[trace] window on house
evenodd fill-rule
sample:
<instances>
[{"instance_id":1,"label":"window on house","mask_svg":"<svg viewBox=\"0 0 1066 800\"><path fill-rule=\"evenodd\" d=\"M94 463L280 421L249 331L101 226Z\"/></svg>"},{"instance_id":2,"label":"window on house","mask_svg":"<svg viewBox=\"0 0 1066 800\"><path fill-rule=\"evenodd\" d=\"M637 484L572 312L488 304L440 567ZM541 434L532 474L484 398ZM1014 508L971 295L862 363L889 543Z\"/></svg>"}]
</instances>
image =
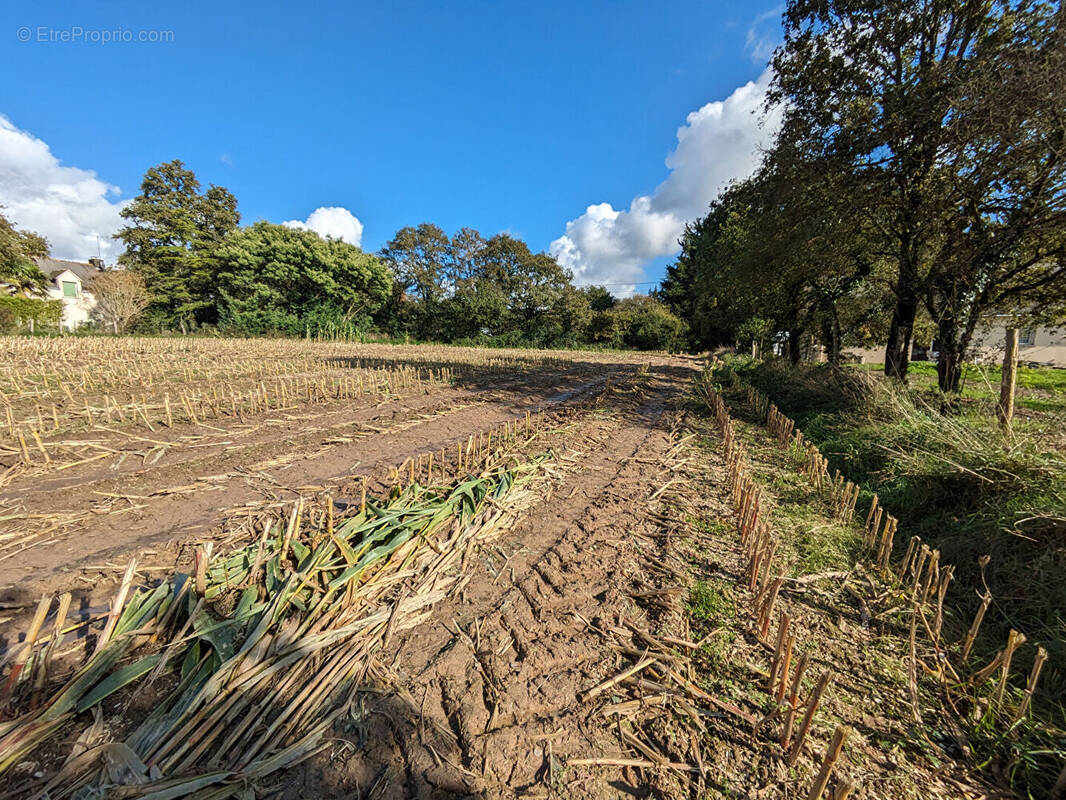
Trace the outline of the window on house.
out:
<instances>
[{"instance_id":1,"label":"window on house","mask_svg":"<svg viewBox=\"0 0 1066 800\"><path fill-rule=\"evenodd\" d=\"M62 281L63 296L73 298L78 296L78 286L76 282L70 281Z\"/></svg>"},{"instance_id":2,"label":"window on house","mask_svg":"<svg viewBox=\"0 0 1066 800\"><path fill-rule=\"evenodd\" d=\"M1019 345L1031 346L1035 344L1035 328L1026 328L1019 331Z\"/></svg>"}]
</instances>

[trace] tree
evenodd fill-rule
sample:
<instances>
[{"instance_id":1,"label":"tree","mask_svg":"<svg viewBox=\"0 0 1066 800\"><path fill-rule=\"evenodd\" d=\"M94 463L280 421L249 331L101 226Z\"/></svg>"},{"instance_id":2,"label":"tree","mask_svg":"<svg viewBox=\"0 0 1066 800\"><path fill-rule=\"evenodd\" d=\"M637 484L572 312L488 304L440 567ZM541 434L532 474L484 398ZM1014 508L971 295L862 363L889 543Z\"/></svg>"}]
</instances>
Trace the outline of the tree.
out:
<instances>
[{"instance_id":1,"label":"tree","mask_svg":"<svg viewBox=\"0 0 1066 800\"><path fill-rule=\"evenodd\" d=\"M442 302L442 338L447 341L485 336L500 336L508 331L508 316L507 297L502 287L482 276L475 275L459 280L451 296Z\"/></svg>"},{"instance_id":2,"label":"tree","mask_svg":"<svg viewBox=\"0 0 1066 800\"><path fill-rule=\"evenodd\" d=\"M433 338L439 335L440 320L437 313L440 309L440 303L445 295L445 283L447 278L455 278L454 271L449 275L449 267L455 264L451 248L452 242L443 229L433 223L422 223L415 227L405 227L399 230L380 252L381 259L389 266L400 291L414 295L416 304L412 311L415 333L422 338Z\"/></svg>"},{"instance_id":3,"label":"tree","mask_svg":"<svg viewBox=\"0 0 1066 800\"><path fill-rule=\"evenodd\" d=\"M545 347L573 347L583 342L592 317L587 293L568 284L556 296L552 303L539 319L536 341Z\"/></svg>"},{"instance_id":4,"label":"tree","mask_svg":"<svg viewBox=\"0 0 1066 800\"><path fill-rule=\"evenodd\" d=\"M944 177L951 212L945 213L925 288L925 303L937 327L938 373L940 389L958 392L964 359L977 326L987 312L1042 314L1059 309L1066 295L1066 80L1066 30L1062 28L1063 11L1044 4L1022 4L990 19L988 35L976 50L980 66L965 78L950 128L962 145L954 149Z\"/></svg>"},{"instance_id":5,"label":"tree","mask_svg":"<svg viewBox=\"0 0 1066 800\"><path fill-rule=\"evenodd\" d=\"M1058 251L1045 234L1061 225L1063 107L1061 12L1052 3L1004 0L964 3L941 0L917 4L896 0L873 4L860 0L789 0L784 16L784 43L774 56L775 82L768 102L784 102L786 111L778 141L800 149L807 157L834 165L833 179L870 236L870 255L893 263L890 285L894 300L885 358L886 375L905 379L918 306L924 302L936 321L946 348L939 368L941 389L957 390L961 350L968 341L971 320L1000 300L1025 302L1056 279L1047 269ZM997 289L1014 286L1006 296Z\"/></svg>"},{"instance_id":6,"label":"tree","mask_svg":"<svg viewBox=\"0 0 1066 800\"><path fill-rule=\"evenodd\" d=\"M637 295L620 301L607 313L616 317L622 345L641 350L658 350L673 351L679 349L685 341L686 326L684 322L676 316L663 304L654 298L646 295Z\"/></svg>"},{"instance_id":7,"label":"tree","mask_svg":"<svg viewBox=\"0 0 1066 800\"><path fill-rule=\"evenodd\" d=\"M116 334L125 333L149 306L152 298L145 285L144 279L140 274L127 270L108 270L94 276L88 288L92 293L95 300L93 315L102 325L109 328Z\"/></svg>"},{"instance_id":8,"label":"tree","mask_svg":"<svg viewBox=\"0 0 1066 800\"><path fill-rule=\"evenodd\" d=\"M38 234L28 231L20 231L0 212L0 284L6 284L10 293L28 296L46 293L49 286L49 279L40 269L34 259L47 257L49 253L47 241Z\"/></svg>"},{"instance_id":9,"label":"tree","mask_svg":"<svg viewBox=\"0 0 1066 800\"><path fill-rule=\"evenodd\" d=\"M773 327L769 320L759 317L751 317L739 326L737 332L737 348L749 349L753 359L764 358L767 343L773 332Z\"/></svg>"},{"instance_id":10,"label":"tree","mask_svg":"<svg viewBox=\"0 0 1066 800\"><path fill-rule=\"evenodd\" d=\"M586 296L589 307L593 312L604 312L613 308L617 301L615 297L603 286L589 286L581 290Z\"/></svg>"},{"instance_id":11,"label":"tree","mask_svg":"<svg viewBox=\"0 0 1066 800\"><path fill-rule=\"evenodd\" d=\"M765 200L768 195L762 177L758 176L730 185L713 201L707 216L687 225L681 239L681 252L676 263L670 266L657 297L687 323L690 348L701 349L733 344L744 321L754 316L774 316L773 325L795 333L804 325L803 308L807 299L784 279L788 276L772 260L777 256L767 244L771 239L764 227L770 222Z\"/></svg>"},{"instance_id":12,"label":"tree","mask_svg":"<svg viewBox=\"0 0 1066 800\"><path fill-rule=\"evenodd\" d=\"M115 235L127 247L118 260L121 265L142 276L154 295L150 311L169 322L213 323L218 321L220 297L217 293L217 263L213 257L226 236L237 228L240 220L235 197L224 187L212 185L203 193L194 173L178 159L148 169L141 185L141 193L119 213L130 223Z\"/></svg>"},{"instance_id":13,"label":"tree","mask_svg":"<svg viewBox=\"0 0 1066 800\"><path fill-rule=\"evenodd\" d=\"M322 238L315 233L260 221L249 227L230 232L219 247L216 255L222 321L245 333L302 335L310 328L315 332L349 330L362 326L390 295L392 284L388 269L377 258L342 240Z\"/></svg>"},{"instance_id":14,"label":"tree","mask_svg":"<svg viewBox=\"0 0 1066 800\"><path fill-rule=\"evenodd\" d=\"M758 255L773 276L769 284L785 294L775 303L767 303L763 315L773 316L772 307L784 308L785 316L789 360L797 364L801 355L800 339L806 333L818 336L830 363L838 364L845 341L856 341L858 333L886 311L891 276L884 258L877 255L871 246L870 228L861 215L854 215L847 182L835 160L817 157L802 150L799 143L782 140L767 154L757 179L762 188L757 226Z\"/></svg>"},{"instance_id":15,"label":"tree","mask_svg":"<svg viewBox=\"0 0 1066 800\"><path fill-rule=\"evenodd\" d=\"M525 242L502 233L487 240L475 229L463 228L450 237L440 226L424 223L400 229L381 251L381 258L389 265L398 285L378 322L397 332L412 330L419 338L451 340L481 336L505 337L514 343L545 345L576 341L572 331L563 327L575 325L583 329L587 302L568 293L573 288L571 275L548 254L532 252Z\"/></svg>"},{"instance_id":16,"label":"tree","mask_svg":"<svg viewBox=\"0 0 1066 800\"><path fill-rule=\"evenodd\" d=\"M541 325L549 311L559 302L563 293L572 286L572 276L547 253L533 253L526 243L508 234L498 234L487 241L477 260L477 274L498 286L506 296L510 328L519 333L527 343L539 344L545 341Z\"/></svg>"}]
</instances>

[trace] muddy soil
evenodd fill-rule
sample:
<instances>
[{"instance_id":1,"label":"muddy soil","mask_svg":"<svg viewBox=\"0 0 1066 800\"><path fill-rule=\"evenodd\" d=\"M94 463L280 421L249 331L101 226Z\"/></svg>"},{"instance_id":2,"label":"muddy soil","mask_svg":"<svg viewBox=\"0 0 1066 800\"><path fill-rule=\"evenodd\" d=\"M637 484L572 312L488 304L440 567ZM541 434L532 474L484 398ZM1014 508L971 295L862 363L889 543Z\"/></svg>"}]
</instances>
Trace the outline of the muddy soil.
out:
<instances>
[{"instance_id":1,"label":"muddy soil","mask_svg":"<svg viewBox=\"0 0 1066 800\"><path fill-rule=\"evenodd\" d=\"M92 609L106 603L131 555L138 557L141 577L168 573L187 560L187 545L217 538L231 519L308 494L333 492L357 475L380 477L413 454L453 447L472 435L529 412L563 410L634 369L633 365L603 366L599 373L573 368L525 375L487 389L445 387L369 405L356 402L330 407L315 406L274 412L244 423L234 419L152 433L117 432L111 442L119 452L108 464L93 463L59 473L17 477L0 495L0 600L5 629L18 628L42 594L63 591L75 593L75 608ZM179 444L150 466L139 466L142 452L153 446L139 441L147 438ZM198 440L194 447L185 443L194 435Z\"/></svg>"},{"instance_id":2,"label":"muddy soil","mask_svg":"<svg viewBox=\"0 0 1066 800\"><path fill-rule=\"evenodd\" d=\"M665 481L660 460L673 443L677 401L688 370L681 369L670 375L654 371L643 395L613 401L608 410L581 420L565 441L566 478L546 500L474 565L463 597L438 605L431 620L397 637L382 661L383 691L366 695L351 735L283 781L284 796L419 798L545 796L552 790L576 797L643 796L647 786L627 785L623 778L587 770L562 774L563 759L618 751L617 739L594 704L584 702L583 693L617 671L622 663L601 632L623 617L647 622L649 611L633 596L657 588L665 576L655 565L662 533L658 522L646 512L648 499Z\"/></svg>"}]
</instances>

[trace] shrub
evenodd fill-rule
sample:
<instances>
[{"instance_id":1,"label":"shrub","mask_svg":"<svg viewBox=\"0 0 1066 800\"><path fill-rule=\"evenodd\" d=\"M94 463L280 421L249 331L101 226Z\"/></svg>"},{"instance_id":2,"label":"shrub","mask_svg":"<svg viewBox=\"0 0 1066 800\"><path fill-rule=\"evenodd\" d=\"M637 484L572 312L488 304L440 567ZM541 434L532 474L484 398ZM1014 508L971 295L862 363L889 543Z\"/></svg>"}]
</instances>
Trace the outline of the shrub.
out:
<instances>
[{"instance_id":1,"label":"shrub","mask_svg":"<svg viewBox=\"0 0 1066 800\"><path fill-rule=\"evenodd\" d=\"M21 296L0 296L0 308L6 309L15 320L14 326L16 330L24 326L32 318L35 328L39 333L41 328L48 329L54 332L58 329L62 313L62 302L58 300L46 300Z\"/></svg>"}]
</instances>

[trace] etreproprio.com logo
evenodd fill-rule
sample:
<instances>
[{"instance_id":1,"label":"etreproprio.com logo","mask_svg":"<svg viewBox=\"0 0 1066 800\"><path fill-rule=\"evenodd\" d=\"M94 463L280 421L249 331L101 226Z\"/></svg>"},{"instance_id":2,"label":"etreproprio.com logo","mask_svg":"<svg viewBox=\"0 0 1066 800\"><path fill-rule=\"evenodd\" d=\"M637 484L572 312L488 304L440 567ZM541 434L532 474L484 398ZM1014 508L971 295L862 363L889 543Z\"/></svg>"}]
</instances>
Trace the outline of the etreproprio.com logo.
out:
<instances>
[{"instance_id":1,"label":"etreproprio.com logo","mask_svg":"<svg viewBox=\"0 0 1066 800\"><path fill-rule=\"evenodd\" d=\"M62 44L75 43L104 44L143 43L168 43L174 41L174 30L137 30L122 28L87 28L80 26L72 26L61 28L49 26L21 26L16 31L17 41L28 43Z\"/></svg>"}]
</instances>

